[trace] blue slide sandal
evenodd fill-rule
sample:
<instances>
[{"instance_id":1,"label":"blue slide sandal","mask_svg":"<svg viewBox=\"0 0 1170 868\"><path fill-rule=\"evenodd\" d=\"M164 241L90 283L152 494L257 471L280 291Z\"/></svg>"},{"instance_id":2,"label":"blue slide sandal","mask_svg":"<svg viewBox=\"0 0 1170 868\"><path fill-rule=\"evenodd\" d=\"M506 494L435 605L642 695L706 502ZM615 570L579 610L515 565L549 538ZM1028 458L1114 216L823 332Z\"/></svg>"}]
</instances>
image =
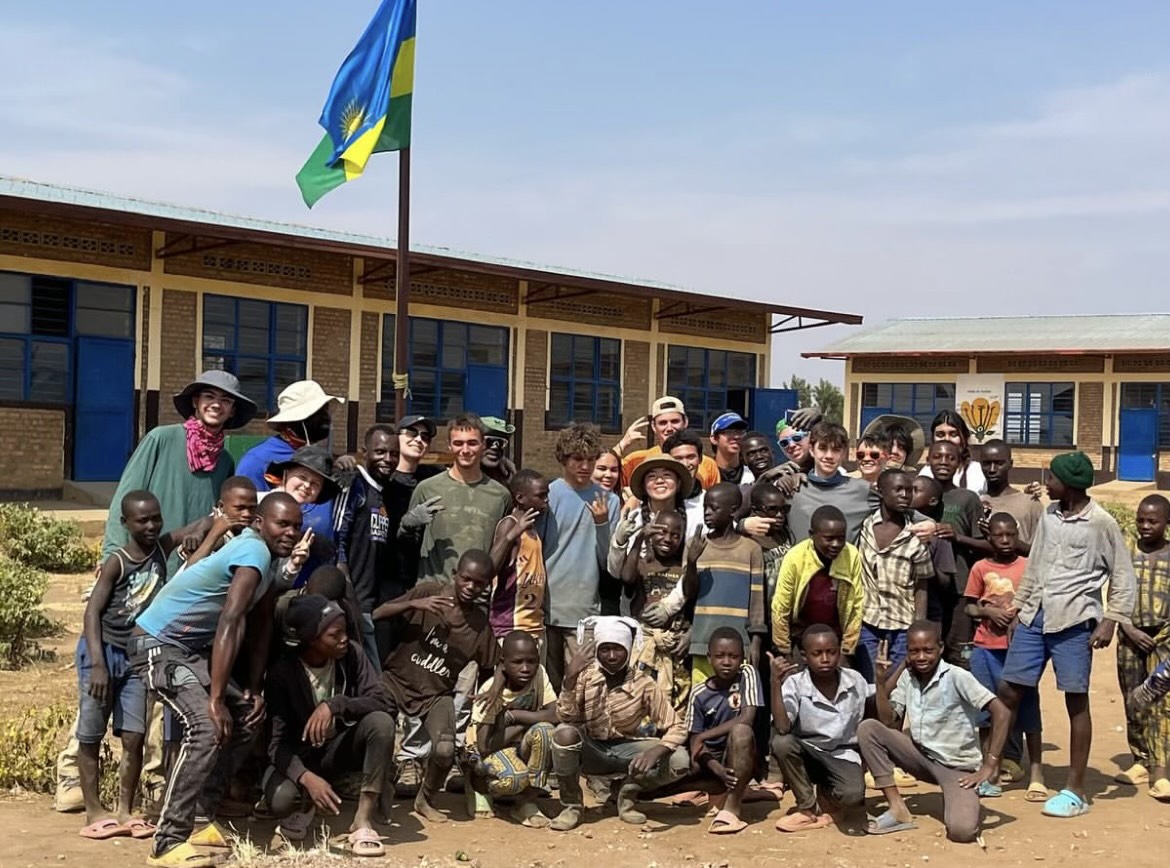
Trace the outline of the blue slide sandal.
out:
<instances>
[{"instance_id":1,"label":"blue slide sandal","mask_svg":"<svg viewBox=\"0 0 1170 868\"><path fill-rule=\"evenodd\" d=\"M1081 816L1089 812L1090 808L1089 804L1075 793L1067 789L1063 789L1047 800L1042 811L1044 815L1060 818L1073 818Z\"/></svg>"}]
</instances>

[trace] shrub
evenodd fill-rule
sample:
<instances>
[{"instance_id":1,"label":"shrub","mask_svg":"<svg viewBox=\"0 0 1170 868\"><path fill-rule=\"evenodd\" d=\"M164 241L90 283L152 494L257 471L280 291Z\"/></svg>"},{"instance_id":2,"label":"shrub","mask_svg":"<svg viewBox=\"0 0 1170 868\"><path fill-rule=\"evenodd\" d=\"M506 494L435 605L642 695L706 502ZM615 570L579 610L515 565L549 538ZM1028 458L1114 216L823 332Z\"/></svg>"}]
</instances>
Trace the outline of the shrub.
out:
<instances>
[{"instance_id":1,"label":"shrub","mask_svg":"<svg viewBox=\"0 0 1170 868\"><path fill-rule=\"evenodd\" d=\"M42 571L30 567L0 553L0 668L18 668L43 654L35 639L57 632L61 627L47 617L41 607L49 576Z\"/></svg>"},{"instance_id":2,"label":"shrub","mask_svg":"<svg viewBox=\"0 0 1170 868\"><path fill-rule=\"evenodd\" d=\"M43 708L26 710L20 714L0 721L0 792L18 787L33 792L51 794L55 791L57 756L66 743L76 708L60 703ZM99 792L104 804L114 804L118 793L117 764L113 751L107 741L102 744L99 760Z\"/></svg>"},{"instance_id":3,"label":"shrub","mask_svg":"<svg viewBox=\"0 0 1170 868\"><path fill-rule=\"evenodd\" d=\"M78 525L74 522L56 519L27 504L0 504L0 548L10 556L28 566L52 572L76 573L91 570L97 562L99 552L95 547L87 544Z\"/></svg>"},{"instance_id":4,"label":"shrub","mask_svg":"<svg viewBox=\"0 0 1170 868\"><path fill-rule=\"evenodd\" d=\"M1135 508L1122 503L1109 501L1098 501L1102 508L1112 516L1117 522L1127 539L1135 540L1137 535L1136 526L1136 512Z\"/></svg>"}]
</instances>

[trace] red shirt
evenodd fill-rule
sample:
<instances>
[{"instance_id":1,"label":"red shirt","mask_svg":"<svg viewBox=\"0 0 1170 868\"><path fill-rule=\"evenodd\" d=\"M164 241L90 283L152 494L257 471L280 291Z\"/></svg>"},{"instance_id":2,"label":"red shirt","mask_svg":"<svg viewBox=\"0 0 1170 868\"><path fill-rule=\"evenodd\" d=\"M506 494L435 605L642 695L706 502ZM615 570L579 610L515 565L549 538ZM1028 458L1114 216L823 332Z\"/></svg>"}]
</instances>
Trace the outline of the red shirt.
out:
<instances>
[{"instance_id":1,"label":"red shirt","mask_svg":"<svg viewBox=\"0 0 1170 868\"><path fill-rule=\"evenodd\" d=\"M1014 606L1014 597L1027 565L1027 558L1019 557L1009 563L1002 563L989 559L980 560L972 566L964 596L977 601L985 601L1000 607L1009 608ZM1007 631L997 627L985 618L980 618L973 639L975 646L990 649L1007 649L1009 644Z\"/></svg>"},{"instance_id":2,"label":"red shirt","mask_svg":"<svg viewBox=\"0 0 1170 868\"><path fill-rule=\"evenodd\" d=\"M839 617L836 582L829 574L827 569L823 568L814 575L809 581L803 603L796 619L803 629L816 624L823 624L833 628L839 637L842 633Z\"/></svg>"}]
</instances>

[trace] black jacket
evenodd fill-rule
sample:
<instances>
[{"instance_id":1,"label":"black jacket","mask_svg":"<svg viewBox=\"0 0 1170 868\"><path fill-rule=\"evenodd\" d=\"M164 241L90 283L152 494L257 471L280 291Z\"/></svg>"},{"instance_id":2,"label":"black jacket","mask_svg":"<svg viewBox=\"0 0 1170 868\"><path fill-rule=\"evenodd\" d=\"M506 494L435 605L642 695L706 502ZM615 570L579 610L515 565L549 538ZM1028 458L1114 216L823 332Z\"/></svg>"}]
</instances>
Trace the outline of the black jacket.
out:
<instances>
[{"instance_id":1,"label":"black jacket","mask_svg":"<svg viewBox=\"0 0 1170 868\"><path fill-rule=\"evenodd\" d=\"M326 747L316 748L303 740L304 728L316 707L308 676L297 652L289 648L270 668L266 680L265 696L272 723L272 733L268 751L270 759L276 769L291 780L296 781L311 767L318 767ZM351 642L343 659L338 661L335 688L338 694L326 701L334 715L336 730L354 724L367 714L377 711L392 713L391 702L360 644Z\"/></svg>"}]
</instances>

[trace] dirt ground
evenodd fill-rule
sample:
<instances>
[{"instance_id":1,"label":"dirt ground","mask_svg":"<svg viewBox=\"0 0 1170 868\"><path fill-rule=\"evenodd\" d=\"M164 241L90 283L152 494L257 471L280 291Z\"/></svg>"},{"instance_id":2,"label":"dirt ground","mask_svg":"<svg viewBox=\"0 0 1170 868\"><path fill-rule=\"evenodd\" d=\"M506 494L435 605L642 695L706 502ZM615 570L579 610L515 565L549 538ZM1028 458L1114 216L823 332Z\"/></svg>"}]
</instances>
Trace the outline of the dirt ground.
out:
<instances>
[{"instance_id":1,"label":"dirt ground","mask_svg":"<svg viewBox=\"0 0 1170 868\"><path fill-rule=\"evenodd\" d=\"M1159 804L1140 790L1114 784L1110 778L1127 759L1123 714L1111 649L1099 653L1092 681L1095 734L1088 781L1094 808L1086 818L1062 821L1041 816L1039 804L1024 803L1022 789L1008 789L1002 798L985 802L985 852L977 845L954 845L943 839L940 795L924 784L906 794L920 825L916 831L874 839L832 828L800 835L781 835L772 826L792 802L749 804L744 817L752 824L737 836L718 837L705 834L704 810L651 803L645 807L650 822L642 828L625 825L612 814L590 809L584 826L567 835L518 827L503 819L466 821L460 796L442 795L439 806L450 810L451 822L427 828L402 805L395 814L396 825L387 831L388 855L376 864L422 866L525 866L533 868L580 865L598 857L608 866L744 866L755 864L825 865L834 868L909 868L926 863L943 866L978 864L991 859L1002 865L1089 864L1103 859L1135 868L1165 868L1170 862L1170 805ZM80 816L53 813L48 796L2 794L0 806L0 868L32 868L51 864L111 868L143 864L149 844L128 839L94 843L79 838ZM48 643L58 652L58 662L41 663L18 673L0 671L0 717L58 701L73 702L77 685L70 663L82 615L81 590L87 582L84 576L55 577L46 601L51 613L66 624L67 634ZM1048 786L1063 784L1067 759L1067 724L1061 701L1049 677L1042 689ZM298 868L338 863L344 858L317 852L309 857L263 858L246 848L238 853L240 865ZM271 837L271 824L243 823L237 827L261 846ZM881 794L871 793L866 807L871 813L880 812ZM333 826L333 833L344 831L348 818L343 815Z\"/></svg>"}]
</instances>

